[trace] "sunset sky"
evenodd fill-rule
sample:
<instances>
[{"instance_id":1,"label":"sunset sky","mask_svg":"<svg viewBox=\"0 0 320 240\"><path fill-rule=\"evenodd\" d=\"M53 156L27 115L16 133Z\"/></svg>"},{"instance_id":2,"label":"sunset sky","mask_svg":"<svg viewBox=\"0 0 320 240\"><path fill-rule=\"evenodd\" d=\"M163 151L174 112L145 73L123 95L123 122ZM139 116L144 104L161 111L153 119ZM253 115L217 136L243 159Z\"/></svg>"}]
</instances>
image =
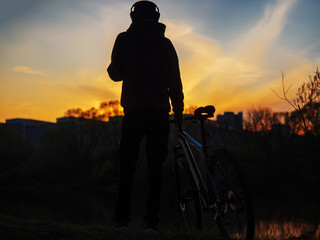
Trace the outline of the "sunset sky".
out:
<instances>
[{"instance_id":1,"label":"sunset sky","mask_svg":"<svg viewBox=\"0 0 320 240\"><path fill-rule=\"evenodd\" d=\"M285 72L287 86L291 85L289 96L293 98L298 87L312 75L320 64L320 0L160 0L154 2L158 5L161 14L160 21L167 25L166 36L173 42L179 57L186 105L215 105L218 113L226 111L245 111L253 107L269 107L276 111L287 111L291 108L287 103L277 98L271 89L281 93L281 71ZM93 106L98 107L100 102L120 99L121 83L112 82L106 72L114 41L118 33L126 30L131 22L129 15L130 8L135 1L119 0L1 0L0 7L0 122L13 118L29 118L55 122L57 117L61 117L67 109L80 107L86 109Z\"/></svg>"}]
</instances>

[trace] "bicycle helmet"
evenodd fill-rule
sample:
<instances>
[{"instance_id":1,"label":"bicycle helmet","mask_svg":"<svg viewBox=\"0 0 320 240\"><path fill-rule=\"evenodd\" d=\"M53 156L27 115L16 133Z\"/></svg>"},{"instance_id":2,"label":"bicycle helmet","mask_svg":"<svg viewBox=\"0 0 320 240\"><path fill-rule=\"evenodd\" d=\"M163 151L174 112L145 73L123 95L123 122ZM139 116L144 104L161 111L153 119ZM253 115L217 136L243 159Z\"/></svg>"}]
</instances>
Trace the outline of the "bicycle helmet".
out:
<instances>
[{"instance_id":1,"label":"bicycle helmet","mask_svg":"<svg viewBox=\"0 0 320 240\"><path fill-rule=\"evenodd\" d=\"M159 9L156 4L150 1L144 0L140 1L139 1L133 4L132 8L131 6L130 15L133 22L134 22L138 20L144 20L158 22L160 15Z\"/></svg>"}]
</instances>

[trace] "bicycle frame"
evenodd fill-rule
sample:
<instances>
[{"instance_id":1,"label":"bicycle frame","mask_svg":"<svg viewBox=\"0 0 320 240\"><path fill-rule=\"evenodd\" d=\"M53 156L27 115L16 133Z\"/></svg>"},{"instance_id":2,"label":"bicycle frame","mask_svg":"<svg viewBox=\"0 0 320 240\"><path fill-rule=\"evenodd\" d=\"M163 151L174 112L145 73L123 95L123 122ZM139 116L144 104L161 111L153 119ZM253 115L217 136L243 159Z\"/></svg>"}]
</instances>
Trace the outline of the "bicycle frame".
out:
<instances>
[{"instance_id":1,"label":"bicycle frame","mask_svg":"<svg viewBox=\"0 0 320 240\"><path fill-rule=\"evenodd\" d=\"M186 156L189 168L194 179L196 184L197 190L201 193L202 199L202 203L204 208L207 209L210 207L210 203L208 194L208 190L204 181L201 174L190 147L189 143L193 145L203 156L206 172L206 177L211 179L207 179L207 181L211 181L212 183L213 179L211 175L208 171L208 159L207 148L199 143L188 134L181 128L178 129L178 134L179 142L183 150L186 154Z\"/></svg>"}]
</instances>

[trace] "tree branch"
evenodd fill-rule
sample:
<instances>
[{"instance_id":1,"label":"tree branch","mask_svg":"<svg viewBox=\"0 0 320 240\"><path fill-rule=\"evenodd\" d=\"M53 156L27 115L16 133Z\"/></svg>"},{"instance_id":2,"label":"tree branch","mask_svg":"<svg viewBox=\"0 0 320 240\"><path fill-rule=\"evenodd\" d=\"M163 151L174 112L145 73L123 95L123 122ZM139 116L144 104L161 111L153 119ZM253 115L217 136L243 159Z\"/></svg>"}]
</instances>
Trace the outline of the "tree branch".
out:
<instances>
[{"instance_id":1,"label":"tree branch","mask_svg":"<svg viewBox=\"0 0 320 240\"><path fill-rule=\"evenodd\" d=\"M284 81L285 79L285 75L283 71L281 72L282 76L281 78L282 80L282 86L283 96L285 97L280 97L276 92L276 91L272 89L272 90L279 99L287 101L297 112L298 110L298 109L287 97L287 95L286 95L291 87L291 83L290 85L287 89L286 91L285 89L285 85Z\"/></svg>"}]
</instances>

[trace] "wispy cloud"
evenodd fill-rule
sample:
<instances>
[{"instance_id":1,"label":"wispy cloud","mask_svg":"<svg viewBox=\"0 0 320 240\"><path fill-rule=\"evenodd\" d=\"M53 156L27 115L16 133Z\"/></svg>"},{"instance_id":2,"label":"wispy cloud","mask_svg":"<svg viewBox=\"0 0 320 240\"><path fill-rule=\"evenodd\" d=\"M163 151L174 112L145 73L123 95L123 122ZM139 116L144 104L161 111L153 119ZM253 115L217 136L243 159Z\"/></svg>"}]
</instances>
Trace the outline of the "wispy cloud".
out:
<instances>
[{"instance_id":1,"label":"wispy cloud","mask_svg":"<svg viewBox=\"0 0 320 240\"><path fill-rule=\"evenodd\" d=\"M265 9L262 17L252 29L248 32L244 34L238 46L236 54L246 60L251 61L258 61L264 58L271 45L281 33L287 23L287 19L292 8L297 1L298 0L279 0L273 5L267 5Z\"/></svg>"},{"instance_id":2,"label":"wispy cloud","mask_svg":"<svg viewBox=\"0 0 320 240\"><path fill-rule=\"evenodd\" d=\"M26 66L17 66L13 68L13 71L19 73L29 74L34 75L45 75L45 72L33 69Z\"/></svg>"},{"instance_id":3,"label":"wispy cloud","mask_svg":"<svg viewBox=\"0 0 320 240\"><path fill-rule=\"evenodd\" d=\"M213 70L212 66L220 59L223 55L221 48L215 40L216 39L211 38L198 34L194 31L192 27L182 23L177 23L173 21L166 21L167 29L167 35L172 41L178 53L180 61L181 69L181 73L183 78L184 88L186 92L192 90L201 80L205 79L211 75Z\"/></svg>"},{"instance_id":4,"label":"wispy cloud","mask_svg":"<svg viewBox=\"0 0 320 240\"><path fill-rule=\"evenodd\" d=\"M186 100L198 105L209 104L215 104L220 110L239 110L245 106L258 102L262 99L268 104L267 98L272 98L269 93L271 86L277 80L281 73L274 70L270 65L266 67L266 62L270 63L281 55L275 49L275 43L277 38L283 30L287 22L290 11L297 0L279 0L273 5L267 5L262 16L252 28L241 35L235 44L232 51L224 52L223 47L215 39L203 36L195 32L191 26L182 26L172 23L168 24L168 29L173 29L175 34L172 34L173 40L183 57L181 63L181 70L183 78ZM283 59L284 54L281 54L283 61L289 61L290 56L286 56L287 59ZM295 67L300 67L301 60L295 64Z\"/></svg>"}]
</instances>

